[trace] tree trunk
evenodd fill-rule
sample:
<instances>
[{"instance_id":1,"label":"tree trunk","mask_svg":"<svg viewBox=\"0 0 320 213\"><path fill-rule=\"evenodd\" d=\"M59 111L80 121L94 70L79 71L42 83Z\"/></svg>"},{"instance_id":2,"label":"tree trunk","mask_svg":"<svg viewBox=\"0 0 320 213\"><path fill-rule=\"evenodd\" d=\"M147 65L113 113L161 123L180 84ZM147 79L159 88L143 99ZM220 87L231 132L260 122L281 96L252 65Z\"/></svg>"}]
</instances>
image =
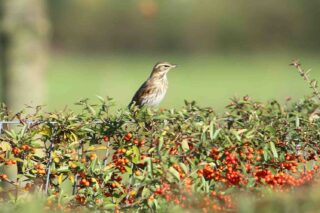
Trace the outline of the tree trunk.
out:
<instances>
[{"instance_id":1,"label":"tree trunk","mask_svg":"<svg viewBox=\"0 0 320 213\"><path fill-rule=\"evenodd\" d=\"M1 79L1 91L2 99L8 106L10 110L14 111L22 109L26 104L33 105L42 104L45 90L44 85L44 73L47 61L49 23L47 18L45 0L1 0L1 37L0 41Z\"/></svg>"},{"instance_id":2,"label":"tree trunk","mask_svg":"<svg viewBox=\"0 0 320 213\"><path fill-rule=\"evenodd\" d=\"M44 73L47 61L48 41L49 24L46 13L45 0L0 0L0 71L1 76L0 89L1 100L8 106L9 110L15 112L22 109L26 105L35 105L42 104L45 90L44 85ZM1 168L3 173L8 175L9 180L16 182L17 178L17 173L19 169L15 166L5 166ZM4 196L8 196L8 191L16 187L6 182L2 183L5 189ZM20 181L24 179L23 177Z\"/></svg>"}]
</instances>

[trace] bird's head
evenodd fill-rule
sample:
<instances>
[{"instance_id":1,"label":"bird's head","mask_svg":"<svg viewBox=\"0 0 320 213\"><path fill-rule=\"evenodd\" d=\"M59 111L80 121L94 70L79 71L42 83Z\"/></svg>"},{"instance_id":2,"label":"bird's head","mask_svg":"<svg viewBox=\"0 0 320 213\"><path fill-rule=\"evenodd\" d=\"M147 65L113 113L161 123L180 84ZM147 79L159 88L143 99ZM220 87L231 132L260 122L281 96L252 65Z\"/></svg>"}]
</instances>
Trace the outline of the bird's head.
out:
<instances>
[{"instance_id":1,"label":"bird's head","mask_svg":"<svg viewBox=\"0 0 320 213\"><path fill-rule=\"evenodd\" d=\"M170 62L158 62L160 63L156 63L153 68L151 75L151 77L162 77L166 75L171 69L176 67L177 65L169 63Z\"/></svg>"}]
</instances>

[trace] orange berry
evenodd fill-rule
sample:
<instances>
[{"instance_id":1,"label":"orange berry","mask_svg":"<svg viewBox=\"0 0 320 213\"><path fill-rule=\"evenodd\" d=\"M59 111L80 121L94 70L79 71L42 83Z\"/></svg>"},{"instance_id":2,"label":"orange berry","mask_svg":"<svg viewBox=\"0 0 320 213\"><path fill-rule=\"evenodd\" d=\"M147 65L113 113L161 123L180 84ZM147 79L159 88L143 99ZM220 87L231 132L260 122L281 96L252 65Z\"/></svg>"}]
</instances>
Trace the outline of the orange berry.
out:
<instances>
[{"instance_id":1,"label":"orange berry","mask_svg":"<svg viewBox=\"0 0 320 213\"><path fill-rule=\"evenodd\" d=\"M29 191L32 187L32 184L31 183L27 183L25 186L25 190Z\"/></svg>"},{"instance_id":2,"label":"orange berry","mask_svg":"<svg viewBox=\"0 0 320 213\"><path fill-rule=\"evenodd\" d=\"M9 166L13 164L14 163L10 160L6 160L8 161L5 161L5 165L8 165Z\"/></svg>"},{"instance_id":3,"label":"orange berry","mask_svg":"<svg viewBox=\"0 0 320 213\"><path fill-rule=\"evenodd\" d=\"M127 133L124 138L125 141L130 141L132 138L132 134L131 133Z\"/></svg>"},{"instance_id":4,"label":"orange berry","mask_svg":"<svg viewBox=\"0 0 320 213\"><path fill-rule=\"evenodd\" d=\"M100 205L102 202L102 200L100 199L96 199L95 202L96 205Z\"/></svg>"},{"instance_id":5,"label":"orange berry","mask_svg":"<svg viewBox=\"0 0 320 213\"><path fill-rule=\"evenodd\" d=\"M152 202L154 200L154 196L152 194L148 199L149 202Z\"/></svg>"},{"instance_id":6,"label":"orange berry","mask_svg":"<svg viewBox=\"0 0 320 213\"><path fill-rule=\"evenodd\" d=\"M47 172L43 169L39 169L41 170L38 170L38 173L41 175L43 175Z\"/></svg>"},{"instance_id":7,"label":"orange berry","mask_svg":"<svg viewBox=\"0 0 320 213\"><path fill-rule=\"evenodd\" d=\"M90 160L92 161L96 159L96 154L94 153L90 155Z\"/></svg>"},{"instance_id":8,"label":"orange berry","mask_svg":"<svg viewBox=\"0 0 320 213\"><path fill-rule=\"evenodd\" d=\"M138 176L142 175L141 174L141 173L138 169L136 172L135 170L135 175Z\"/></svg>"},{"instance_id":9,"label":"orange berry","mask_svg":"<svg viewBox=\"0 0 320 213\"><path fill-rule=\"evenodd\" d=\"M19 148L15 147L15 149L14 147L12 151L14 155L18 155L21 151Z\"/></svg>"},{"instance_id":10,"label":"orange berry","mask_svg":"<svg viewBox=\"0 0 320 213\"><path fill-rule=\"evenodd\" d=\"M80 183L81 185L85 185L87 181L84 177L83 179L81 179Z\"/></svg>"},{"instance_id":11,"label":"orange berry","mask_svg":"<svg viewBox=\"0 0 320 213\"><path fill-rule=\"evenodd\" d=\"M7 180L8 178L9 177L5 174L1 174L3 175L0 175L0 178L4 180Z\"/></svg>"},{"instance_id":12,"label":"orange berry","mask_svg":"<svg viewBox=\"0 0 320 213\"><path fill-rule=\"evenodd\" d=\"M74 163L72 163L70 166L70 168L74 169L78 166Z\"/></svg>"},{"instance_id":13,"label":"orange berry","mask_svg":"<svg viewBox=\"0 0 320 213\"><path fill-rule=\"evenodd\" d=\"M140 146L144 145L145 144L145 140L141 140L140 142Z\"/></svg>"},{"instance_id":14,"label":"orange berry","mask_svg":"<svg viewBox=\"0 0 320 213\"><path fill-rule=\"evenodd\" d=\"M27 145L23 145L22 144L21 149L25 150L29 150L29 146Z\"/></svg>"}]
</instances>

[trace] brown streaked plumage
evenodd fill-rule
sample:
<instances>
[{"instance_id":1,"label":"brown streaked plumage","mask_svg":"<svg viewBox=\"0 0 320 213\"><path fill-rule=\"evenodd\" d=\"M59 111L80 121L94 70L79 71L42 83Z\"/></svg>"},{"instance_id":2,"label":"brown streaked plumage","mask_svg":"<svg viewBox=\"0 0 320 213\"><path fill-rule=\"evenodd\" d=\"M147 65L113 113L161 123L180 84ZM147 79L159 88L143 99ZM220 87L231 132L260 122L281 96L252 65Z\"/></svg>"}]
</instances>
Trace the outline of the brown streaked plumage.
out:
<instances>
[{"instance_id":1,"label":"brown streaked plumage","mask_svg":"<svg viewBox=\"0 0 320 213\"><path fill-rule=\"evenodd\" d=\"M166 93L168 86L167 74L171 69L176 67L177 66L168 62L160 62L156 64L155 64L151 73L151 74L147 80L143 83L139 89L135 94L132 99L129 105L130 108L133 104L134 104L140 107L145 106L157 106L163 99Z\"/></svg>"}]
</instances>

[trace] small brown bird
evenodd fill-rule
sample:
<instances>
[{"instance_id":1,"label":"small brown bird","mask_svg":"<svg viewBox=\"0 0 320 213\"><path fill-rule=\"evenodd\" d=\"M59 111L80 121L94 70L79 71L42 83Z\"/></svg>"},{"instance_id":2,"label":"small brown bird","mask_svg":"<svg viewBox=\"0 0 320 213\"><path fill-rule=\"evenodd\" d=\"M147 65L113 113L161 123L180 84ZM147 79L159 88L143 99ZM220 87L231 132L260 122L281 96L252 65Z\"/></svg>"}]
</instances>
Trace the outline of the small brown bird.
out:
<instances>
[{"instance_id":1,"label":"small brown bird","mask_svg":"<svg viewBox=\"0 0 320 213\"><path fill-rule=\"evenodd\" d=\"M155 64L152 71L150 76L141 86L137 92L136 92L129 105L129 108L134 104L140 107L145 106L157 106L162 101L165 96L168 86L167 74L171 69L177 67L175 66L177 65L166 62L160 62L156 64Z\"/></svg>"}]
</instances>

